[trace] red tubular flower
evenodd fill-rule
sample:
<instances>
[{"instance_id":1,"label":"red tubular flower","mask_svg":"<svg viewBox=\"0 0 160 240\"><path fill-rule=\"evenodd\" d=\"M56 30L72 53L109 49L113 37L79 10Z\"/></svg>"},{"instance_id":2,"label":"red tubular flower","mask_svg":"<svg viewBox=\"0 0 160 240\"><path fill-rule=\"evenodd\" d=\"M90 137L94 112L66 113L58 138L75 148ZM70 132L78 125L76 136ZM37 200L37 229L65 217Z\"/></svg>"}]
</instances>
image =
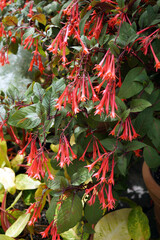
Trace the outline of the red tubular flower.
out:
<instances>
[{"instance_id":1,"label":"red tubular flower","mask_svg":"<svg viewBox=\"0 0 160 240\"><path fill-rule=\"evenodd\" d=\"M107 206L109 210L114 208L115 206L115 199L113 198L112 191L112 184L109 184L108 187L107 201L107 203L108 201Z\"/></svg>"},{"instance_id":2,"label":"red tubular flower","mask_svg":"<svg viewBox=\"0 0 160 240\"><path fill-rule=\"evenodd\" d=\"M56 160L61 162L59 164L61 168L65 166L67 163L68 167L70 163L71 163L70 156L70 151L73 159L73 160L77 158L77 156L73 151L65 135L62 133L60 137L59 146L58 152L56 157L54 158L58 159Z\"/></svg>"},{"instance_id":3,"label":"red tubular flower","mask_svg":"<svg viewBox=\"0 0 160 240\"><path fill-rule=\"evenodd\" d=\"M47 164L48 160L45 155L42 147L40 143L40 149L37 150L36 143L36 139L34 139L31 143L31 148L30 153L27 158L28 163L32 165L27 169L28 176L41 180L41 175L43 179L44 178L46 170L47 170L48 174L48 179L53 180L54 178L49 169Z\"/></svg>"},{"instance_id":4,"label":"red tubular flower","mask_svg":"<svg viewBox=\"0 0 160 240\"><path fill-rule=\"evenodd\" d=\"M89 40L93 38L94 36L98 41L99 37L99 36L103 27L102 22L103 22L104 14L100 15L98 15L98 13L94 10L92 14L91 20L87 22L86 23L84 27L84 30L85 36L86 34Z\"/></svg>"},{"instance_id":5,"label":"red tubular flower","mask_svg":"<svg viewBox=\"0 0 160 240\"><path fill-rule=\"evenodd\" d=\"M33 214L28 224L29 225L34 225L34 224L37 220L37 219L41 217L41 209L42 205L41 202L36 202L32 204L30 204L32 205L28 208L26 213L31 213L33 209Z\"/></svg>"},{"instance_id":6,"label":"red tubular flower","mask_svg":"<svg viewBox=\"0 0 160 240\"><path fill-rule=\"evenodd\" d=\"M30 18L33 16L33 10L32 12L33 6L33 2L31 1L29 9L29 12L27 16Z\"/></svg>"},{"instance_id":7,"label":"red tubular flower","mask_svg":"<svg viewBox=\"0 0 160 240\"><path fill-rule=\"evenodd\" d=\"M78 104L81 102L83 102L90 99L90 97L89 86L90 86L92 94L92 99L94 102L98 100L98 98L95 92L91 82L89 74L83 71L81 74L79 73L81 69L79 67L75 66L71 73L71 75L67 78L71 79L73 78L74 79L73 82L69 83L66 87L64 91L57 101L56 108L60 110L63 104L64 108L66 105L66 103L72 104L72 110L76 115L80 110ZM76 72L75 75L76 76L73 76L74 72Z\"/></svg>"},{"instance_id":8,"label":"red tubular flower","mask_svg":"<svg viewBox=\"0 0 160 240\"><path fill-rule=\"evenodd\" d=\"M115 70L114 55L110 53L110 50L108 50L104 57L100 63L100 64L95 67L96 69L100 70L98 74L102 79L102 81L99 85L95 87L96 91L99 92L103 84L107 81L107 85L106 86L104 91L103 89L103 96L100 102L96 107L95 115L97 114L101 115L102 112L104 112L104 107L107 114L109 114L109 105L111 108L110 118L115 118L116 114L115 113L115 109L117 109L117 106L115 102L115 95L116 81ZM105 60L105 64L104 62Z\"/></svg>"},{"instance_id":9,"label":"red tubular flower","mask_svg":"<svg viewBox=\"0 0 160 240\"><path fill-rule=\"evenodd\" d=\"M6 51L3 47L0 52L0 62L1 66L5 66L3 65L8 64L10 63L8 57L8 49L6 53Z\"/></svg>"},{"instance_id":10,"label":"red tubular flower","mask_svg":"<svg viewBox=\"0 0 160 240\"><path fill-rule=\"evenodd\" d=\"M112 163L112 167L110 176L108 180L108 183L114 185L114 157L113 155Z\"/></svg>"},{"instance_id":11,"label":"red tubular flower","mask_svg":"<svg viewBox=\"0 0 160 240\"><path fill-rule=\"evenodd\" d=\"M127 141L127 140L131 141L139 136L136 132L134 128L133 127L130 117L127 117L124 123L122 123L123 131L122 135L119 137L122 139Z\"/></svg>"},{"instance_id":12,"label":"red tubular flower","mask_svg":"<svg viewBox=\"0 0 160 240\"><path fill-rule=\"evenodd\" d=\"M34 54L30 64L30 66L28 70L28 71L32 71L33 65L34 63L36 67L37 66L42 75L44 70L44 69L40 54L38 51L38 40L37 38L36 49L37 50L33 51Z\"/></svg>"},{"instance_id":13,"label":"red tubular flower","mask_svg":"<svg viewBox=\"0 0 160 240\"><path fill-rule=\"evenodd\" d=\"M60 240L60 236L61 235L57 234L57 229L56 224L54 219L49 225L44 232L41 232L42 238L44 238L48 237L48 233L50 229L50 233L52 237L52 240Z\"/></svg>"},{"instance_id":14,"label":"red tubular flower","mask_svg":"<svg viewBox=\"0 0 160 240\"><path fill-rule=\"evenodd\" d=\"M25 44L24 49L28 48L29 49L30 49L34 42L34 37L33 39L31 34L30 36L26 37L23 43L24 46Z\"/></svg>"},{"instance_id":15,"label":"red tubular flower","mask_svg":"<svg viewBox=\"0 0 160 240\"><path fill-rule=\"evenodd\" d=\"M156 63L155 68L156 66L156 72L159 68L160 70L160 62L157 57L155 53L151 44L150 43L150 48L151 50Z\"/></svg>"},{"instance_id":16,"label":"red tubular flower","mask_svg":"<svg viewBox=\"0 0 160 240\"><path fill-rule=\"evenodd\" d=\"M3 35L6 36L6 31L4 30L4 26L2 22L0 24L0 37L3 37ZM12 32L10 31L8 31L8 36L11 32L12 35Z\"/></svg>"}]
</instances>

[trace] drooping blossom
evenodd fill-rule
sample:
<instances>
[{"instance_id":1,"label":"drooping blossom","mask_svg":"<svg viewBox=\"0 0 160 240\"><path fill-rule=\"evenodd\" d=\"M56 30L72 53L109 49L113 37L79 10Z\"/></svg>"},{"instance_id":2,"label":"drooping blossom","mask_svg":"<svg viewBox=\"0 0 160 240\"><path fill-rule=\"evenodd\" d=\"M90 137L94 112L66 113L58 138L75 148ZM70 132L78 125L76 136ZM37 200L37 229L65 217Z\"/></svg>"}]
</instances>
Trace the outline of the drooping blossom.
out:
<instances>
[{"instance_id":1,"label":"drooping blossom","mask_svg":"<svg viewBox=\"0 0 160 240\"><path fill-rule=\"evenodd\" d=\"M65 166L66 165L70 166L68 165L71 163L70 152L73 160L77 158L77 156L73 151L67 138L64 134L63 132L60 137L59 146L58 152L55 158L60 162L59 164L61 168Z\"/></svg>"},{"instance_id":2,"label":"drooping blossom","mask_svg":"<svg viewBox=\"0 0 160 240\"><path fill-rule=\"evenodd\" d=\"M11 4L14 0L8 0L10 1L6 0L1 0L0 3L0 8L2 12L3 10L7 5Z\"/></svg>"},{"instance_id":3,"label":"drooping blossom","mask_svg":"<svg viewBox=\"0 0 160 240\"><path fill-rule=\"evenodd\" d=\"M141 47L141 49L146 56L148 52L148 48L151 44L151 43L156 37L158 33L159 29L158 29L156 30L150 34L151 35L145 36L139 37L139 38L135 40L135 42L140 41ZM137 33L138 35L142 33L144 30L144 29L138 32Z\"/></svg>"},{"instance_id":4,"label":"drooping blossom","mask_svg":"<svg viewBox=\"0 0 160 240\"><path fill-rule=\"evenodd\" d=\"M68 78L71 79L73 79L73 81L69 83L66 87L64 91L61 95L57 101L56 108L60 110L62 106L66 107L67 102L68 103L72 105L72 110L76 115L80 110L78 106L80 102L85 102L85 101L90 99L90 97L89 86L90 86L92 94L92 100L93 102L98 101L98 98L96 94L92 85L90 77L88 73L84 72L80 73L80 69L76 66L75 66L71 74ZM75 71L75 75L74 73L73 71Z\"/></svg>"},{"instance_id":5,"label":"drooping blossom","mask_svg":"<svg viewBox=\"0 0 160 240\"><path fill-rule=\"evenodd\" d=\"M10 63L8 57L8 49L6 50L4 46L0 51L0 62L1 66L5 66L3 65L8 64Z\"/></svg>"},{"instance_id":6,"label":"drooping blossom","mask_svg":"<svg viewBox=\"0 0 160 240\"><path fill-rule=\"evenodd\" d=\"M39 70L41 73L42 75L44 70L44 69L40 53L38 51L38 40L37 38L36 47L35 51L33 51L33 55L34 54L30 64L30 66L28 70L28 71L32 71L34 63L36 67L37 66Z\"/></svg>"},{"instance_id":7,"label":"drooping blossom","mask_svg":"<svg viewBox=\"0 0 160 240\"><path fill-rule=\"evenodd\" d=\"M77 1L72 1L70 5L65 9L63 10L63 14L65 14L68 16L67 19L67 23L62 28L59 32L56 37L52 42L47 49L49 51L55 55L60 55L62 56L60 61L61 61L63 66L65 67L67 63L66 52L66 48L68 45L68 38L72 36L77 39L81 46L84 54L89 54L89 51L82 40L80 36L80 32L79 27L80 19L78 7L78 1L76 0Z\"/></svg>"},{"instance_id":8,"label":"drooping blossom","mask_svg":"<svg viewBox=\"0 0 160 240\"><path fill-rule=\"evenodd\" d=\"M101 100L99 104L96 107L95 115L97 114L101 115L102 112L104 112L104 108L107 115L108 115L110 110L110 116L111 118L115 118L116 116L115 109L117 109L117 106L115 100L115 94L116 82L115 67L114 56L115 55L111 54L110 49L109 49L101 61L95 68L96 69L100 72L97 73L98 76L102 78L102 82L94 88L99 93L100 90L104 83L106 83L106 87L105 88L102 92L103 95Z\"/></svg>"},{"instance_id":9,"label":"drooping blossom","mask_svg":"<svg viewBox=\"0 0 160 240\"><path fill-rule=\"evenodd\" d=\"M24 45L24 49L28 48L29 50L34 43L34 39L35 40L32 36L33 35L28 35L30 36L26 37L22 43Z\"/></svg>"},{"instance_id":10,"label":"drooping blossom","mask_svg":"<svg viewBox=\"0 0 160 240\"><path fill-rule=\"evenodd\" d=\"M90 165L87 166L89 170L90 171L96 163L97 162L95 162L98 155L98 159L101 159L101 157L100 146L104 152L107 153L107 152L101 143L98 138L95 137L92 133L88 133L87 136L87 137L92 134L93 138L94 139L92 139L88 142L87 146L79 160L85 161L85 156L89 147L92 141L93 143L93 158L94 162Z\"/></svg>"},{"instance_id":11,"label":"drooping blossom","mask_svg":"<svg viewBox=\"0 0 160 240\"><path fill-rule=\"evenodd\" d=\"M42 238L44 238L48 237L48 233L50 230L50 235L52 236L52 240L60 240L60 236L57 232L57 229L56 224L54 219L45 230L46 231L41 232Z\"/></svg>"},{"instance_id":12,"label":"drooping blossom","mask_svg":"<svg viewBox=\"0 0 160 240\"><path fill-rule=\"evenodd\" d=\"M160 62L157 57L155 53L151 44L150 43L150 48L151 50L156 63L155 68L156 66L156 70L157 72L159 68L160 70Z\"/></svg>"},{"instance_id":13,"label":"drooping blossom","mask_svg":"<svg viewBox=\"0 0 160 240\"><path fill-rule=\"evenodd\" d=\"M86 22L86 23L84 27L84 32L87 37L89 40L93 38L94 37L98 40L103 27L103 22L104 14L99 14L94 10L92 14L90 15L92 16L90 20Z\"/></svg>"},{"instance_id":14,"label":"drooping blossom","mask_svg":"<svg viewBox=\"0 0 160 240\"><path fill-rule=\"evenodd\" d=\"M123 132L121 136L119 137L123 140L126 140L127 142L127 140L131 141L139 136L136 132L132 124L130 117L127 117L125 121L125 122L122 123Z\"/></svg>"},{"instance_id":15,"label":"drooping blossom","mask_svg":"<svg viewBox=\"0 0 160 240\"><path fill-rule=\"evenodd\" d=\"M48 159L45 155L44 151L40 143L40 149L37 149L36 143L36 139L33 139L31 143L31 147L29 155L27 157L27 161L30 165L27 171L28 176L41 180L41 176L43 179L44 177L47 169L48 175L48 179L53 180L54 178L50 171L50 170L47 163L48 163Z\"/></svg>"}]
</instances>

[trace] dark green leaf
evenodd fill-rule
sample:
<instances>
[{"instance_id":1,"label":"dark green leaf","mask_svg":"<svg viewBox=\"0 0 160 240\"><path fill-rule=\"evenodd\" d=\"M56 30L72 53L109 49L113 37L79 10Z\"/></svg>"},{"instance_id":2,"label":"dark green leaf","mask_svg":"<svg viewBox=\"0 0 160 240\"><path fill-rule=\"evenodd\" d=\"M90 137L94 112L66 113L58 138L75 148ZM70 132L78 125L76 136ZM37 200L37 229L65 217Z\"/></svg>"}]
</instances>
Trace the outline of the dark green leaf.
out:
<instances>
[{"instance_id":1,"label":"dark green leaf","mask_svg":"<svg viewBox=\"0 0 160 240\"><path fill-rule=\"evenodd\" d=\"M84 209L84 215L87 220L90 224L96 224L103 215L103 211L99 202L99 200L97 196L95 202L95 203L91 205L91 206L87 203Z\"/></svg>"},{"instance_id":2,"label":"dark green leaf","mask_svg":"<svg viewBox=\"0 0 160 240\"><path fill-rule=\"evenodd\" d=\"M81 199L77 196L79 195L71 194L69 197L62 202L60 210L58 210L57 217L57 229L58 233L61 233L66 231L73 227L81 220L82 216L82 204Z\"/></svg>"},{"instance_id":3,"label":"dark green leaf","mask_svg":"<svg viewBox=\"0 0 160 240\"><path fill-rule=\"evenodd\" d=\"M140 67L136 67L136 68L131 69L127 74L123 82L119 92L117 96L123 99L126 99L131 97L139 93L143 88L143 81L148 81L148 77L144 68Z\"/></svg>"},{"instance_id":4,"label":"dark green leaf","mask_svg":"<svg viewBox=\"0 0 160 240\"><path fill-rule=\"evenodd\" d=\"M134 151L142 148L146 146L147 145L142 142L140 142L135 140L129 143L125 146L126 151Z\"/></svg>"},{"instance_id":5,"label":"dark green leaf","mask_svg":"<svg viewBox=\"0 0 160 240\"><path fill-rule=\"evenodd\" d=\"M68 186L68 182L66 178L62 176L56 176L55 175L54 180L50 180L49 178L48 181L46 176L45 178L45 182L48 187L49 188L53 190L57 190L58 191L62 190Z\"/></svg>"},{"instance_id":6,"label":"dark green leaf","mask_svg":"<svg viewBox=\"0 0 160 240\"><path fill-rule=\"evenodd\" d=\"M153 148L149 146L148 146L144 148L143 155L145 161L150 168L155 168L159 166L160 166L160 156L157 151Z\"/></svg>"},{"instance_id":7,"label":"dark green leaf","mask_svg":"<svg viewBox=\"0 0 160 240\"><path fill-rule=\"evenodd\" d=\"M134 125L136 131L142 138L149 130L149 129L153 122L153 110L150 108L148 108L143 111L144 112L139 113L139 114L136 119Z\"/></svg>"},{"instance_id":8,"label":"dark green leaf","mask_svg":"<svg viewBox=\"0 0 160 240\"><path fill-rule=\"evenodd\" d=\"M158 150L160 151L160 120L155 118L154 117L152 124L151 124L147 133L148 137L152 140L152 142L157 149Z\"/></svg>"},{"instance_id":9,"label":"dark green leaf","mask_svg":"<svg viewBox=\"0 0 160 240\"><path fill-rule=\"evenodd\" d=\"M48 221L49 221L50 224L51 222L54 218L55 217L55 213L57 205L57 203L59 200L59 196L55 197L57 196L54 196L51 201L49 205L49 207L46 212L46 216Z\"/></svg>"},{"instance_id":10,"label":"dark green leaf","mask_svg":"<svg viewBox=\"0 0 160 240\"><path fill-rule=\"evenodd\" d=\"M117 143L117 140L113 138L107 138L102 140L101 139L101 143L107 150L112 151L113 151ZM118 148L122 148L122 144L118 141Z\"/></svg>"},{"instance_id":11,"label":"dark green leaf","mask_svg":"<svg viewBox=\"0 0 160 240\"><path fill-rule=\"evenodd\" d=\"M83 183L91 177L92 173L93 172L89 172L87 168L83 167L82 168L78 168L76 172L72 175L71 181L72 185L77 186L81 184L82 183Z\"/></svg>"},{"instance_id":12,"label":"dark green leaf","mask_svg":"<svg viewBox=\"0 0 160 240\"><path fill-rule=\"evenodd\" d=\"M125 155L122 155L118 157L117 166L121 174L124 176L126 175L127 167L127 163L128 161Z\"/></svg>"},{"instance_id":13,"label":"dark green leaf","mask_svg":"<svg viewBox=\"0 0 160 240\"><path fill-rule=\"evenodd\" d=\"M133 99L131 102L130 107L130 111L133 112L140 112L144 110L146 108L151 106L152 104L148 101L144 99Z\"/></svg>"}]
</instances>

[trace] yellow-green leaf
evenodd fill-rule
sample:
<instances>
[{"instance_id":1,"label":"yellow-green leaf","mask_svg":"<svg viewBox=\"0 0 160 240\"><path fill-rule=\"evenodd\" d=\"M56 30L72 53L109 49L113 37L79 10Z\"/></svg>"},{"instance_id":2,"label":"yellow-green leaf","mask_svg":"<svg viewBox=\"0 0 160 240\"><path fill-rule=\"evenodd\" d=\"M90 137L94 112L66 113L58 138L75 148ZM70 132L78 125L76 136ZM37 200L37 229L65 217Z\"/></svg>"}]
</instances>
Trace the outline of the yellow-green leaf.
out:
<instances>
[{"instance_id":1,"label":"yellow-green leaf","mask_svg":"<svg viewBox=\"0 0 160 240\"><path fill-rule=\"evenodd\" d=\"M19 236L26 226L28 222L30 217L30 213L25 213L21 215L7 230L5 234L6 235L10 237L14 237L14 238L18 236Z\"/></svg>"},{"instance_id":2,"label":"yellow-green leaf","mask_svg":"<svg viewBox=\"0 0 160 240\"><path fill-rule=\"evenodd\" d=\"M37 187L42 183L38 180L34 180L36 179L31 178L26 174L20 174L16 176L16 181L15 179L16 184L16 188L19 190L27 190L39 188Z\"/></svg>"},{"instance_id":3,"label":"yellow-green leaf","mask_svg":"<svg viewBox=\"0 0 160 240\"><path fill-rule=\"evenodd\" d=\"M18 21L17 17L13 16L6 16L5 19L4 17L2 21L4 25L9 26L16 26L18 22Z\"/></svg>"},{"instance_id":4,"label":"yellow-green leaf","mask_svg":"<svg viewBox=\"0 0 160 240\"><path fill-rule=\"evenodd\" d=\"M14 239L10 237L3 234L0 234L0 240L14 240Z\"/></svg>"},{"instance_id":5,"label":"yellow-green leaf","mask_svg":"<svg viewBox=\"0 0 160 240\"><path fill-rule=\"evenodd\" d=\"M36 20L40 23L43 23L41 24L46 25L46 18L44 14L37 14L33 16L32 19L33 21Z\"/></svg>"},{"instance_id":6,"label":"yellow-green leaf","mask_svg":"<svg viewBox=\"0 0 160 240\"><path fill-rule=\"evenodd\" d=\"M129 234L127 224L128 220L128 216L131 210L131 208L127 208L123 209L117 210L107 214L99 220L95 227L95 229L94 240L131 240L131 236Z\"/></svg>"},{"instance_id":7,"label":"yellow-green leaf","mask_svg":"<svg viewBox=\"0 0 160 240\"><path fill-rule=\"evenodd\" d=\"M23 163L25 155L26 154L17 154L11 161L11 165L12 169L16 172L19 170L20 166L19 165Z\"/></svg>"},{"instance_id":8,"label":"yellow-green leaf","mask_svg":"<svg viewBox=\"0 0 160 240\"><path fill-rule=\"evenodd\" d=\"M0 166L1 168L5 166L10 167L10 163L7 155L7 144L5 140L1 140L0 138Z\"/></svg>"}]
</instances>

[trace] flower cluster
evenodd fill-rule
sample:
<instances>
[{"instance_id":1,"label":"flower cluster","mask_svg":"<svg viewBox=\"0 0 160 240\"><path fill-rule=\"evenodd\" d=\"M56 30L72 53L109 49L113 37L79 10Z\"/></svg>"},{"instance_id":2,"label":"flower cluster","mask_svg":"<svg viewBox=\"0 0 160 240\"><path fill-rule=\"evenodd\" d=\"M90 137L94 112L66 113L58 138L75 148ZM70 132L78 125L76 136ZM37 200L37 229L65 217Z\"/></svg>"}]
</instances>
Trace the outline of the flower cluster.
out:
<instances>
[{"instance_id":1,"label":"flower cluster","mask_svg":"<svg viewBox=\"0 0 160 240\"><path fill-rule=\"evenodd\" d=\"M73 160L77 158L77 156L73 151L71 147L69 142L68 142L67 138L64 134L63 132L60 137L59 146L58 152L55 158L58 159L56 160L61 162L59 164L61 168L65 166L67 163L68 167L71 162L70 155L70 151L71 153L71 155Z\"/></svg>"}]
</instances>

